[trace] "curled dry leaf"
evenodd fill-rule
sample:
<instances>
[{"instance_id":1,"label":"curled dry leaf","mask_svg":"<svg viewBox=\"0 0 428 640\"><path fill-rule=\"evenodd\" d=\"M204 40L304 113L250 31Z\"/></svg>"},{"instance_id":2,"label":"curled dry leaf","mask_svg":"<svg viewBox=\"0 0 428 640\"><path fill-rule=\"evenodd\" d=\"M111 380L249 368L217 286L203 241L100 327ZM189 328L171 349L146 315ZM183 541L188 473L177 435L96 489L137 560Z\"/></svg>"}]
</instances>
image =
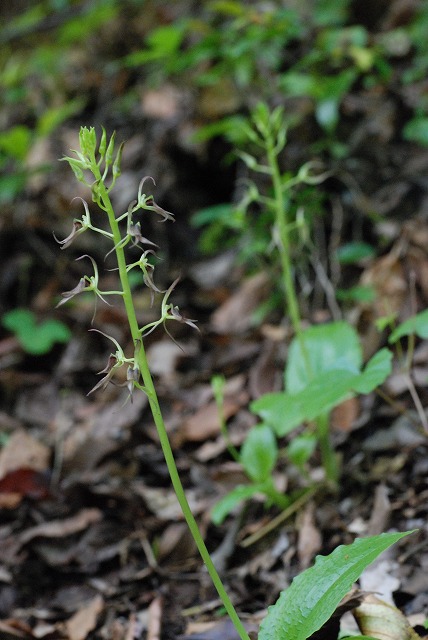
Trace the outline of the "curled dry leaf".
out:
<instances>
[{"instance_id":1,"label":"curled dry leaf","mask_svg":"<svg viewBox=\"0 0 428 640\"><path fill-rule=\"evenodd\" d=\"M395 607L384 602L375 596L370 594L358 608L354 610L354 616L362 634L374 637L380 640L420 640L420 636L415 632L406 618L400 610Z\"/></svg>"}]
</instances>

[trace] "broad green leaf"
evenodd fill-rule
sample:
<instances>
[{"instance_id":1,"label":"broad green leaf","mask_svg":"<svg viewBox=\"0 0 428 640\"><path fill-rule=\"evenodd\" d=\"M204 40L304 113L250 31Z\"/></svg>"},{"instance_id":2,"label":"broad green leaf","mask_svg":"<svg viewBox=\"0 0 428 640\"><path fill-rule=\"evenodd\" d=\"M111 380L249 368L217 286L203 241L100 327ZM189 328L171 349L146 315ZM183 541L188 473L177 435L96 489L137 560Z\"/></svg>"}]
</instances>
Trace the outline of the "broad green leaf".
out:
<instances>
[{"instance_id":1,"label":"broad green leaf","mask_svg":"<svg viewBox=\"0 0 428 640\"><path fill-rule=\"evenodd\" d=\"M213 523L217 525L221 524L229 513L240 503L251 498L258 493L263 493L263 485L248 484L250 485L238 485L216 503L211 511L211 518Z\"/></svg>"},{"instance_id":2,"label":"broad green leaf","mask_svg":"<svg viewBox=\"0 0 428 640\"><path fill-rule=\"evenodd\" d=\"M242 446L241 451L240 460L248 476L255 482L262 482L270 477L272 471L275 466L278 455L278 450L276 438L271 428L265 424L260 424L252 428L249 432Z\"/></svg>"},{"instance_id":3,"label":"broad green leaf","mask_svg":"<svg viewBox=\"0 0 428 640\"><path fill-rule=\"evenodd\" d=\"M7 329L15 333L19 333L20 330L24 329L29 326L35 326L34 316L30 310L21 308L16 308L4 314L2 318L2 325Z\"/></svg>"},{"instance_id":4,"label":"broad green leaf","mask_svg":"<svg viewBox=\"0 0 428 640\"><path fill-rule=\"evenodd\" d=\"M386 348L383 348L373 356L367 364L365 370L358 376L353 385L353 390L358 393L367 394L383 383L390 374L392 369L392 354L390 350Z\"/></svg>"},{"instance_id":5,"label":"broad green leaf","mask_svg":"<svg viewBox=\"0 0 428 640\"><path fill-rule=\"evenodd\" d=\"M32 355L40 355L49 352L55 343L64 343L69 341L71 337L71 331L66 325L59 321L53 320L48 320L35 326L33 332L29 331L19 335L19 339L25 350Z\"/></svg>"},{"instance_id":6,"label":"broad green leaf","mask_svg":"<svg viewBox=\"0 0 428 640\"><path fill-rule=\"evenodd\" d=\"M298 394L301 402L304 408L306 420L313 420L325 413L329 412L336 406L351 396L356 379L360 376L349 371L340 370L327 371L310 382L307 387Z\"/></svg>"},{"instance_id":7,"label":"broad green leaf","mask_svg":"<svg viewBox=\"0 0 428 640\"><path fill-rule=\"evenodd\" d=\"M275 393L266 394L250 404L251 411L252 411L261 417L269 426L273 428L276 434L281 436L285 435L298 426L305 420L305 411L300 399L300 397L289 394L279 392Z\"/></svg>"},{"instance_id":8,"label":"broad green leaf","mask_svg":"<svg viewBox=\"0 0 428 640\"><path fill-rule=\"evenodd\" d=\"M2 318L2 323L4 327L15 334L25 351L33 355L39 355L49 352L55 342L66 342L71 338L71 333L68 327L61 322L56 320L48 320L40 324L36 324L34 316L30 310L26 309L16 308L5 314Z\"/></svg>"},{"instance_id":9,"label":"broad green leaf","mask_svg":"<svg viewBox=\"0 0 428 640\"><path fill-rule=\"evenodd\" d=\"M331 616L340 602L366 567L390 546L411 532L402 533L388 533L356 540L351 545L341 545L328 556L318 556L313 567L309 568L294 579L289 588L282 592L276 604L270 607L267 615L261 624L258 640L305 640L319 629Z\"/></svg>"},{"instance_id":10,"label":"broad green leaf","mask_svg":"<svg viewBox=\"0 0 428 640\"><path fill-rule=\"evenodd\" d=\"M354 373L359 373L362 363L362 353L358 335L354 328L346 322L340 321L320 325L312 326L302 333L310 371L308 372L305 359L299 340L295 337L290 346L285 373L285 388L288 393L294 394L305 388L311 380L328 371L341 369Z\"/></svg>"},{"instance_id":11,"label":"broad green leaf","mask_svg":"<svg viewBox=\"0 0 428 640\"><path fill-rule=\"evenodd\" d=\"M413 334L424 339L428 338L428 308L412 317L402 323L394 330L389 338L389 343L394 344L402 337Z\"/></svg>"},{"instance_id":12,"label":"broad green leaf","mask_svg":"<svg viewBox=\"0 0 428 640\"><path fill-rule=\"evenodd\" d=\"M356 393L367 394L382 383L390 373L392 356L391 352L385 348L378 352L369 362L362 373L354 373L347 369L338 369L326 370L313 379L298 393L281 393L267 394L251 404L251 410L259 415L265 423L272 427L278 436L283 436L305 421L313 421L321 415L329 412L336 406Z\"/></svg>"}]
</instances>

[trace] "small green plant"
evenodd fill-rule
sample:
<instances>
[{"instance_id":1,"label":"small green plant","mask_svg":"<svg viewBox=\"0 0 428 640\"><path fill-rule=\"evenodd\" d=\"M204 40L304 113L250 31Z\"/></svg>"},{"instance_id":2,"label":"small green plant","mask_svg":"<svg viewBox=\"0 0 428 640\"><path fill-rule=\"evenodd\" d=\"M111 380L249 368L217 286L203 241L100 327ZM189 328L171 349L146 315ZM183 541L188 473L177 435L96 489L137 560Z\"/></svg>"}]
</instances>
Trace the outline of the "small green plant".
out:
<instances>
[{"instance_id":1,"label":"small green plant","mask_svg":"<svg viewBox=\"0 0 428 640\"><path fill-rule=\"evenodd\" d=\"M291 342L284 374L284 384L286 391L266 394L251 404L251 410L263 420L250 430L239 452L233 453L233 457L241 463L249 480L249 484L236 486L214 506L212 513L213 522L220 523L237 504L258 494L263 494L267 499L267 506L274 504L283 510L293 502L293 496L284 496L275 489L272 478L272 472L276 465L279 455L277 439L292 433L299 425L306 424L306 429L293 437L286 449L287 458L305 474L305 466L318 444L327 480L333 485L338 481L340 471L335 452L330 443L329 430L329 415L332 409L345 400L357 394L367 394L383 383L391 371L392 352L385 348L376 353L363 369L361 345L356 331L347 322L339 321L311 327L301 333L308 353L310 368L309 376L301 350L301 344L296 337Z\"/></svg>"},{"instance_id":2,"label":"small green plant","mask_svg":"<svg viewBox=\"0 0 428 640\"><path fill-rule=\"evenodd\" d=\"M386 349L379 351L362 372L362 354L358 337L352 326L344 322L339 322L322 325L303 330L295 282L295 271L293 261L293 235L300 227L308 237L307 224L302 217L291 217L290 194L295 186L302 183L318 184L326 175L313 175L313 163L306 163L294 177L281 172L279 159L286 142L287 128L282 107L278 107L271 112L265 103L259 103L253 111L249 121L242 121L236 135L251 151L240 152L241 157L251 170L268 178L267 195L261 194L254 182L249 184L247 202L256 202L261 208L270 212L272 242L276 249L276 260L280 266L285 316L289 317L295 337L290 347L284 381L286 392L266 395L253 403L252 410L262 418L264 425L272 428L278 437L282 437L304 422L316 425L312 433L306 432L301 439L293 441L289 448L288 454L300 467L313 450L315 440L319 445L327 479L333 484L337 483L339 475L336 455L330 443L329 424L329 412L338 404L351 395L357 393L368 393L385 380L391 369L391 353Z\"/></svg>"},{"instance_id":3,"label":"small green plant","mask_svg":"<svg viewBox=\"0 0 428 640\"><path fill-rule=\"evenodd\" d=\"M1 322L4 327L15 334L25 352L32 355L42 355L48 353L52 348L55 343L65 343L69 341L71 337L71 333L68 327L63 323L55 319L51 319L37 324L34 314L28 309L17 308L5 313L2 317Z\"/></svg>"},{"instance_id":4,"label":"small green plant","mask_svg":"<svg viewBox=\"0 0 428 640\"><path fill-rule=\"evenodd\" d=\"M311 456L314 440L318 442L327 479L334 484L338 481L339 471L336 455L331 445L329 434L329 414L334 407L353 395L369 393L385 381L391 370L392 353L386 347L377 352L362 371L362 352L358 336L352 326L345 322L339 321L307 328L301 335L308 355L310 369L306 367L302 352L302 343L295 339L291 342L284 376L285 392L268 394L253 402L251 408L257 414L272 428L278 437L284 436L303 423L307 424L307 431L302 435L294 437L289 446L288 453L292 461L299 465L306 461L305 454Z\"/></svg>"},{"instance_id":5,"label":"small green plant","mask_svg":"<svg viewBox=\"0 0 428 640\"><path fill-rule=\"evenodd\" d=\"M89 291L105 302L105 296L115 295L122 299L127 315L133 343L133 353L127 357L116 339L104 334L115 346L115 352L110 355L103 377L93 390L106 387L120 367L127 367L127 384L130 395L136 389L146 393L174 489L191 533L212 580L241 640L249 640L249 636L235 610L208 552L186 498L165 427L160 406L148 364L144 344L145 337L158 326L177 321L195 327L194 322L185 318L170 300L176 281L164 293L156 287L153 277L154 266L147 258L152 249L143 251L138 261L127 263L124 249L128 245L153 245L142 233L141 221L136 219L139 213L155 212L164 220L173 220L173 215L160 207L151 196L143 193L144 179L140 183L137 199L130 203L127 211L116 214L111 203L110 194L120 174L122 146L114 153L114 134L109 141L104 129L99 143L94 129L83 127L80 131L80 150L74 152L76 157L66 157L77 179L91 190L93 200L107 217L111 230L107 232L92 226L88 205L84 203L85 213L81 220L74 220L72 232L66 239L59 242L63 248L69 247L76 236L90 229L110 239L117 262L121 289L105 291L100 290L98 269L95 261L91 259L94 275L82 277L75 288L62 294L61 305L84 291ZM355 541L352 545L337 548L329 557L317 559L314 567L301 574L270 610L260 629L259 640L304 640L322 626L365 567L383 551L406 534L393 533ZM146 285L153 294L162 294L160 318L140 328L136 315L129 277L132 269L140 269ZM269 432L263 427L254 430L249 443L239 455L255 481L265 481L276 456L271 455L274 445L270 443L270 452L262 452ZM361 388L368 381L355 375ZM263 453L262 460L253 456L257 450Z\"/></svg>"}]
</instances>

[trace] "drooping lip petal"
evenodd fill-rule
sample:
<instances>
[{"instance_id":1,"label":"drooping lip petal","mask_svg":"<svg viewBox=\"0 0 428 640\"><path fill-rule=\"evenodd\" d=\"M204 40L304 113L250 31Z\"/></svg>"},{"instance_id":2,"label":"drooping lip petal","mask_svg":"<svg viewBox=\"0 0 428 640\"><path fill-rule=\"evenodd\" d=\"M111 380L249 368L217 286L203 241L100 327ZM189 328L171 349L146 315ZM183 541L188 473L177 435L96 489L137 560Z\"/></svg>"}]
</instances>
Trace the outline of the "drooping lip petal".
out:
<instances>
[{"instance_id":1,"label":"drooping lip petal","mask_svg":"<svg viewBox=\"0 0 428 640\"><path fill-rule=\"evenodd\" d=\"M85 230L83 224L78 220L73 220L73 228L71 232L65 239L59 241L55 234L53 233L54 238L57 243L61 245L60 249L63 250L69 247L77 236Z\"/></svg>"},{"instance_id":2,"label":"drooping lip petal","mask_svg":"<svg viewBox=\"0 0 428 640\"><path fill-rule=\"evenodd\" d=\"M63 298L56 306L57 309L59 307L68 301L75 296L79 294L87 288L86 286L86 282L85 277L82 277L79 282L77 286L73 289L72 290L61 293L62 298Z\"/></svg>"},{"instance_id":3,"label":"drooping lip petal","mask_svg":"<svg viewBox=\"0 0 428 640\"><path fill-rule=\"evenodd\" d=\"M162 222L169 220L174 222L175 221L175 217L173 213L167 211L161 207L156 203L152 197L150 197L147 202L147 203L150 208L150 210L152 210L159 215L162 216Z\"/></svg>"}]
</instances>

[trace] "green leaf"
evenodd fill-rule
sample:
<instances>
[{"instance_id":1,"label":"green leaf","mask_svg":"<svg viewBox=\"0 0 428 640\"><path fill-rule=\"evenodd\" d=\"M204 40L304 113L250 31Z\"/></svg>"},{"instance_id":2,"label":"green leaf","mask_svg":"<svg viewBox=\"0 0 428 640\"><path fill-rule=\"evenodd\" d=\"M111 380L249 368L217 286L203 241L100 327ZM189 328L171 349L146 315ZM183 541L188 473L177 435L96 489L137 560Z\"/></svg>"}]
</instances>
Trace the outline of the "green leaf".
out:
<instances>
[{"instance_id":1,"label":"green leaf","mask_svg":"<svg viewBox=\"0 0 428 640\"><path fill-rule=\"evenodd\" d=\"M428 338L428 309L423 311L403 322L394 330L389 338L389 343L394 344L402 337L413 334L424 339Z\"/></svg>"},{"instance_id":2,"label":"green leaf","mask_svg":"<svg viewBox=\"0 0 428 640\"><path fill-rule=\"evenodd\" d=\"M23 161L28 154L31 144L32 135L30 129L24 125L16 125L8 130L0 133L0 150L7 155L21 161Z\"/></svg>"},{"instance_id":3,"label":"green leaf","mask_svg":"<svg viewBox=\"0 0 428 640\"><path fill-rule=\"evenodd\" d=\"M336 296L339 301L348 301L355 302L368 303L373 302L376 298L377 294L375 288L371 285L358 285L345 289L336 289Z\"/></svg>"},{"instance_id":4,"label":"green leaf","mask_svg":"<svg viewBox=\"0 0 428 640\"><path fill-rule=\"evenodd\" d=\"M365 258L371 258L375 257L376 253L373 247L367 243L355 241L356 242L350 242L338 248L336 252L336 257L340 264L354 264Z\"/></svg>"},{"instance_id":5,"label":"green leaf","mask_svg":"<svg viewBox=\"0 0 428 640\"><path fill-rule=\"evenodd\" d=\"M383 348L373 356L367 364L365 369L358 377L353 384L353 390L358 393L367 394L383 383L390 374L392 370L392 354L390 350L386 348Z\"/></svg>"},{"instance_id":6,"label":"green leaf","mask_svg":"<svg viewBox=\"0 0 428 640\"><path fill-rule=\"evenodd\" d=\"M302 389L296 393L281 393L267 394L251 404L251 410L260 416L266 424L272 427L278 436L283 436L304 422L314 420L321 415L329 412L336 406L356 393L367 394L382 383L391 372L392 353L386 348L378 352L368 363L364 371L356 373L346 368L340 369L322 370ZM328 351L325 351L327 364ZM342 360L342 364L346 363Z\"/></svg>"},{"instance_id":7,"label":"green leaf","mask_svg":"<svg viewBox=\"0 0 428 640\"><path fill-rule=\"evenodd\" d=\"M300 398L289 394L279 392L275 393L266 394L250 404L251 411L260 416L268 425L272 427L277 435L284 436L305 421L305 411Z\"/></svg>"},{"instance_id":8,"label":"green leaf","mask_svg":"<svg viewBox=\"0 0 428 640\"><path fill-rule=\"evenodd\" d=\"M294 394L304 389L313 378L328 371L342 369L354 373L359 373L362 362L362 353L358 335L354 328L348 323L343 321L313 326L303 332L303 337L305 348L309 361L310 373L308 373L304 356L298 338L294 338L290 346L285 373L285 387L288 393Z\"/></svg>"},{"instance_id":9,"label":"green leaf","mask_svg":"<svg viewBox=\"0 0 428 640\"><path fill-rule=\"evenodd\" d=\"M294 464L298 467L302 467L309 459L315 450L317 445L317 437L313 434L303 434L293 438L286 449L287 456L293 464Z\"/></svg>"},{"instance_id":10,"label":"green leaf","mask_svg":"<svg viewBox=\"0 0 428 640\"><path fill-rule=\"evenodd\" d=\"M38 135L42 136L46 136L53 132L60 124L82 110L86 102L85 98L77 98L73 100L70 100L59 106L52 107L45 110L39 120L38 119L36 130Z\"/></svg>"},{"instance_id":11,"label":"green leaf","mask_svg":"<svg viewBox=\"0 0 428 640\"><path fill-rule=\"evenodd\" d=\"M15 333L19 333L20 331L25 330L29 327L31 328L35 325L34 316L32 312L27 309L20 308L16 308L4 314L2 318L2 325L8 330Z\"/></svg>"},{"instance_id":12,"label":"green leaf","mask_svg":"<svg viewBox=\"0 0 428 640\"><path fill-rule=\"evenodd\" d=\"M255 482L262 482L270 477L272 471L277 461L278 453L276 438L271 428L265 424L260 424L252 428L249 432L242 446L241 451L240 460L248 476Z\"/></svg>"},{"instance_id":13,"label":"green leaf","mask_svg":"<svg viewBox=\"0 0 428 640\"><path fill-rule=\"evenodd\" d=\"M352 544L339 546L328 556L318 556L313 567L308 569L295 578L289 588L282 592L276 604L270 607L267 615L261 624L258 640L305 640L319 629L331 616L339 603L369 564L394 543L413 532L387 533L362 539L356 539Z\"/></svg>"},{"instance_id":14,"label":"green leaf","mask_svg":"<svg viewBox=\"0 0 428 640\"><path fill-rule=\"evenodd\" d=\"M211 511L211 518L213 523L217 525L221 524L229 513L240 503L252 497L258 493L263 493L263 486L251 484L247 485L238 485L216 503Z\"/></svg>"},{"instance_id":15,"label":"green leaf","mask_svg":"<svg viewBox=\"0 0 428 640\"><path fill-rule=\"evenodd\" d=\"M428 145L428 117L424 117L416 117L412 119L404 126L403 131L403 136L406 140L413 141L421 145Z\"/></svg>"},{"instance_id":16,"label":"green leaf","mask_svg":"<svg viewBox=\"0 0 428 640\"><path fill-rule=\"evenodd\" d=\"M5 328L14 333L25 351L32 355L39 355L48 353L56 342L66 343L71 338L71 333L68 327L61 322L56 320L48 320L40 324L36 324L34 314L30 311L26 309L17 308L5 314L2 318L2 323Z\"/></svg>"}]
</instances>

